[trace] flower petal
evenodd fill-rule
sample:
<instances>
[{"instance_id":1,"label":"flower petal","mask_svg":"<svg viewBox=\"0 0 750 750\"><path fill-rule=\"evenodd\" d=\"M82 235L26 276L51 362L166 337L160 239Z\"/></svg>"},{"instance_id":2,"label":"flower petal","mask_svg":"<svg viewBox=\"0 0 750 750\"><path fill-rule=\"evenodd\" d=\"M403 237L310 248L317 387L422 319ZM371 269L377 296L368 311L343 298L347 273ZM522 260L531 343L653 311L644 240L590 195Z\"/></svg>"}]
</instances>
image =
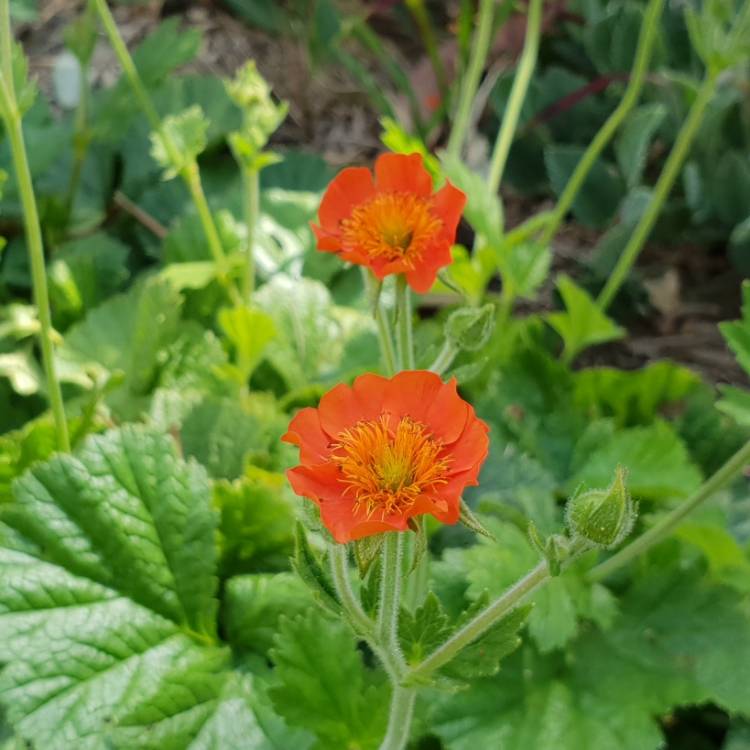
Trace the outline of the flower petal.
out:
<instances>
[{"instance_id":1,"label":"flower petal","mask_svg":"<svg viewBox=\"0 0 750 750\"><path fill-rule=\"evenodd\" d=\"M433 186L432 178L425 168L422 156L418 153L406 154L384 153L377 158L375 165L375 178L377 190L387 192L403 192L412 193L422 197L427 197L432 194Z\"/></svg>"},{"instance_id":2,"label":"flower petal","mask_svg":"<svg viewBox=\"0 0 750 750\"><path fill-rule=\"evenodd\" d=\"M314 408L304 408L298 412L290 422L287 433L282 436L281 441L288 443L298 445L300 449L300 462L305 463L322 463L327 459L329 452L328 445L330 441L328 436L324 433L320 423L318 410Z\"/></svg>"},{"instance_id":3,"label":"flower petal","mask_svg":"<svg viewBox=\"0 0 750 750\"><path fill-rule=\"evenodd\" d=\"M343 431L350 428L360 421L376 419L381 413L381 408L388 379L370 373L357 377L351 387L345 384L339 384L321 398L318 409L322 428L329 436L336 437Z\"/></svg>"},{"instance_id":4,"label":"flower petal","mask_svg":"<svg viewBox=\"0 0 750 750\"><path fill-rule=\"evenodd\" d=\"M467 197L464 193L447 180L445 184L434 196L433 212L442 219L447 241L454 244L457 227L466 204Z\"/></svg>"},{"instance_id":5,"label":"flower petal","mask_svg":"<svg viewBox=\"0 0 750 750\"><path fill-rule=\"evenodd\" d=\"M329 232L336 232L341 221L349 216L354 208L371 199L375 194L375 188L370 170L363 167L351 167L343 170L335 177L329 185L323 198L319 210L319 220L322 229Z\"/></svg>"},{"instance_id":6,"label":"flower petal","mask_svg":"<svg viewBox=\"0 0 750 750\"><path fill-rule=\"evenodd\" d=\"M465 430L450 448L450 453L452 459L449 470L451 474L462 471L481 467L489 452L489 429L486 423L474 416L472 408Z\"/></svg>"}]
</instances>

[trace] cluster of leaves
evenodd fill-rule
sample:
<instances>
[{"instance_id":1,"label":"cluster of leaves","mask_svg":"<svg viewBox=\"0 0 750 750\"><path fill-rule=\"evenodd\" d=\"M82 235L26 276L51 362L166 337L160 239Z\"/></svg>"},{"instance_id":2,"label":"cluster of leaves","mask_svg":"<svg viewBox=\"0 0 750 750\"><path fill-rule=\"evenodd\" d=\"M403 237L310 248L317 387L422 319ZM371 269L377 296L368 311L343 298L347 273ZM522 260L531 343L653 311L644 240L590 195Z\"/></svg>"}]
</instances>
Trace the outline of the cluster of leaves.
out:
<instances>
[{"instance_id":1,"label":"cluster of leaves","mask_svg":"<svg viewBox=\"0 0 750 750\"><path fill-rule=\"evenodd\" d=\"M160 179L165 169L178 172L197 157L230 275L239 268L244 237L239 177L231 155L258 157L267 144L243 115L243 94L257 104L254 70L246 69L248 88L233 90L214 78L171 75L198 51L199 36L168 20L135 51L136 66L185 162L172 165L168 144L151 135L124 78L109 90L94 92L78 188L68 193L80 133L70 112L60 117L41 96L28 112L25 129L45 229L58 370L64 386L74 451L54 456L55 437L33 339L40 328L32 305L17 189L9 177L0 204L7 244L0 257L0 657L5 748L255 748L259 750L377 748L385 730L388 682L372 655L340 619L315 531L295 552L294 527L306 506L292 497L283 474L295 455L278 441L294 408L314 403L329 385L378 368L377 339L358 273L314 251L309 223L330 170L318 156L287 152L277 164L264 163L256 248L260 284L251 304L228 307L215 262L184 184ZM414 665L485 603L533 566L539 557L526 534L529 520L545 535L562 528L562 501L582 486L605 487L618 463L627 466L643 529L696 489L750 435L750 399L742 389L726 388L715 406L713 389L685 368L663 361L631 373L603 367L572 370L568 364L584 348L626 335L573 280L561 275L556 282L565 310L510 321L491 332L492 305L419 321L416 332L423 367L438 353L444 327L458 358L452 371L492 431L492 449L479 486L465 496L492 535L477 542L452 527L432 533L432 592L421 607L401 613L400 638L406 660ZM589 583L593 552L440 671L419 703L413 739L430 736L446 750L478 747L647 750L663 744L663 718L679 707L712 703L736 718L735 742L750 714L750 691L740 665L750 662L750 528L746 487L734 486L613 582ZM532 298L549 274L550 251L532 243L514 244L502 238L502 207L460 160L428 159L438 179L448 176L469 194L466 216L480 241L474 254L458 247L448 280L476 303L498 270L517 298ZM653 101L636 112L616 149L621 181L638 192L652 136L669 121ZM591 41L569 38L568 45L591 44L591 60L627 47L630 23L614 23L607 9ZM722 327L742 366L750 370L750 291L746 289L742 320ZM602 211L611 192L599 188L574 211ZM334 33L327 3L317 3L315 34ZM391 124L383 139L411 151L415 145ZM273 128L284 109L263 108L260 120ZM571 159L560 152L549 175L564 175ZM365 601L377 582L376 565L363 583ZM259 13L260 3L236 3L238 12ZM11 173L9 151L2 143L0 167ZM626 35L614 46L604 31Z\"/></svg>"}]
</instances>

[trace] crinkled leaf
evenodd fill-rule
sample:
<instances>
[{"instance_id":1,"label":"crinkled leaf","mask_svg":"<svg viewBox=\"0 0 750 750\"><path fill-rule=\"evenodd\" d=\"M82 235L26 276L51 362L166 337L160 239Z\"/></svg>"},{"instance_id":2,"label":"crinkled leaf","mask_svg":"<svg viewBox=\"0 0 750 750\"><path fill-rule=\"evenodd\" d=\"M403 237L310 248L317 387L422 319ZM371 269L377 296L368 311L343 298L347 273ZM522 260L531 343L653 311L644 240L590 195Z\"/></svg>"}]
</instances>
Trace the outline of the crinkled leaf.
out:
<instances>
[{"instance_id":1,"label":"crinkled leaf","mask_svg":"<svg viewBox=\"0 0 750 750\"><path fill-rule=\"evenodd\" d=\"M416 665L445 640L452 631L447 613L443 609L439 599L434 593L430 592L421 606L413 613L407 610L402 610L399 621L399 636L402 649L407 663Z\"/></svg>"},{"instance_id":2,"label":"crinkled leaf","mask_svg":"<svg viewBox=\"0 0 750 750\"><path fill-rule=\"evenodd\" d=\"M581 484L590 489L607 487L618 464L624 466L628 473L628 486L635 499L668 500L687 496L700 485L702 478L700 470L693 464L681 439L670 425L662 421L655 421L652 425L615 431L606 428L606 423L592 423L577 445L574 473L567 485L570 494Z\"/></svg>"},{"instance_id":3,"label":"crinkled leaf","mask_svg":"<svg viewBox=\"0 0 750 750\"><path fill-rule=\"evenodd\" d=\"M315 609L310 609L306 614L292 619L283 617L272 654L277 681L270 692L276 710L291 723L307 728L317 735L321 748L359 747L365 750L378 747L385 731L385 715L387 708L387 686L381 674L367 672L350 629L342 622L329 619Z\"/></svg>"},{"instance_id":4,"label":"crinkled leaf","mask_svg":"<svg viewBox=\"0 0 750 750\"><path fill-rule=\"evenodd\" d=\"M168 115L162 122L161 128L152 134L152 148L151 153L156 162L161 166L164 172L164 179L172 179L197 160L206 147L209 122L199 105L195 105L175 115Z\"/></svg>"},{"instance_id":5,"label":"crinkled leaf","mask_svg":"<svg viewBox=\"0 0 750 750\"><path fill-rule=\"evenodd\" d=\"M742 389L730 386L720 386L720 390L722 397L717 403L717 408L730 416L740 425L750 427L750 392Z\"/></svg>"},{"instance_id":6,"label":"crinkled leaf","mask_svg":"<svg viewBox=\"0 0 750 750\"><path fill-rule=\"evenodd\" d=\"M744 281L743 289L742 319L738 321L720 323L720 329L723 335L743 369L750 375L750 281Z\"/></svg>"},{"instance_id":7,"label":"crinkled leaf","mask_svg":"<svg viewBox=\"0 0 750 750\"><path fill-rule=\"evenodd\" d=\"M538 243L528 242L508 248L502 246L498 254L498 263L504 283L512 294L522 298L534 299L539 288L546 280L549 274L552 257L550 249Z\"/></svg>"},{"instance_id":8,"label":"crinkled leaf","mask_svg":"<svg viewBox=\"0 0 750 750\"><path fill-rule=\"evenodd\" d=\"M271 648L279 628L279 621L282 616L295 617L304 613L314 604L310 592L296 575L289 573L267 574L269 573L235 576L228 581L223 609L227 638L234 648L243 653L249 652L265 655Z\"/></svg>"},{"instance_id":9,"label":"crinkled leaf","mask_svg":"<svg viewBox=\"0 0 750 750\"><path fill-rule=\"evenodd\" d=\"M276 330L273 318L267 313L248 306L244 305L223 309L219 312L218 319L219 324L234 348L234 364L232 373L240 384L245 384L260 361L267 346L273 339L276 334Z\"/></svg>"},{"instance_id":10,"label":"crinkled leaf","mask_svg":"<svg viewBox=\"0 0 750 750\"><path fill-rule=\"evenodd\" d=\"M293 549L293 538L296 503L289 498L286 479L283 474L276 474L255 469L235 482L221 481L214 485L214 504L221 514L221 541L222 569L232 574L261 570L276 570L286 568Z\"/></svg>"}]
</instances>

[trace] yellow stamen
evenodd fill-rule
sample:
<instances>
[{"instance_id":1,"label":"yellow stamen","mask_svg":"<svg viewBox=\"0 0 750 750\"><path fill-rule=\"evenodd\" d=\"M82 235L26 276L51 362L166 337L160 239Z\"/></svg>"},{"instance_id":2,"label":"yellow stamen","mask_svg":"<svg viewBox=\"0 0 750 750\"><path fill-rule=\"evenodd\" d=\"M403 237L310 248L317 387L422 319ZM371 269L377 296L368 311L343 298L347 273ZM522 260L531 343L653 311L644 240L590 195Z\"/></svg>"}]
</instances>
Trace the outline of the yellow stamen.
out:
<instances>
[{"instance_id":1,"label":"yellow stamen","mask_svg":"<svg viewBox=\"0 0 750 750\"><path fill-rule=\"evenodd\" d=\"M420 495L446 483L447 459L439 457L443 444L431 435L425 426L407 417L401 418L392 430L390 414L383 414L378 420L361 422L340 434L331 459L340 467L343 482L354 496L355 510L364 508L368 518L378 513L381 518L408 510Z\"/></svg>"},{"instance_id":2,"label":"yellow stamen","mask_svg":"<svg viewBox=\"0 0 750 750\"><path fill-rule=\"evenodd\" d=\"M370 259L382 259L388 262L403 260L411 269L442 228L442 220L432 213L431 200L407 193L383 193L355 209L349 218L342 222L343 247L364 252Z\"/></svg>"}]
</instances>

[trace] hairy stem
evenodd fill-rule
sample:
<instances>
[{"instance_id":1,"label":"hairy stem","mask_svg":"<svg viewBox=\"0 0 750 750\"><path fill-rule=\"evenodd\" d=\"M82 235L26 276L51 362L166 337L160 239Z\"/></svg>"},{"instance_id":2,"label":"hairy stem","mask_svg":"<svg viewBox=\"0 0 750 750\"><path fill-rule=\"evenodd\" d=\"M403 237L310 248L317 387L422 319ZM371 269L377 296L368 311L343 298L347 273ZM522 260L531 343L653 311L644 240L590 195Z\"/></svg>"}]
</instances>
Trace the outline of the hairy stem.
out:
<instances>
[{"instance_id":1,"label":"hairy stem","mask_svg":"<svg viewBox=\"0 0 750 750\"><path fill-rule=\"evenodd\" d=\"M396 291L397 297L397 336L399 363L402 370L414 370L415 364L413 341L412 316L411 291L407 283L405 275L399 274L396 281L397 287Z\"/></svg>"},{"instance_id":2,"label":"hairy stem","mask_svg":"<svg viewBox=\"0 0 750 750\"><path fill-rule=\"evenodd\" d=\"M387 730L379 750L401 750L405 747L409 737L417 689L394 686L392 691Z\"/></svg>"},{"instance_id":3,"label":"hairy stem","mask_svg":"<svg viewBox=\"0 0 750 750\"><path fill-rule=\"evenodd\" d=\"M707 107L714 95L716 88L717 78L715 74L708 73L698 91L687 118L678 134L677 138L656 184L650 201L634 230L597 300L598 307L603 311L608 308L630 271L645 243L659 215L686 158L703 119Z\"/></svg>"},{"instance_id":4,"label":"hairy stem","mask_svg":"<svg viewBox=\"0 0 750 750\"><path fill-rule=\"evenodd\" d=\"M441 376L451 365L458 353L458 349L448 340L446 340L443 345L443 346L433 362L430 366L429 370Z\"/></svg>"},{"instance_id":5,"label":"hairy stem","mask_svg":"<svg viewBox=\"0 0 750 750\"><path fill-rule=\"evenodd\" d=\"M597 133L585 151L568 181L555 207L550 221L540 238L543 244L548 244L554 237L561 223L572 205L593 165L638 100L646 78L655 42L658 36L660 18L665 0L650 0L641 27L633 66L625 93L616 108Z\"/></svg>"},{"instance_id":6,"label":"hairy stem","mask_svg":"<svg viewBox=\"0 0 750 750\"><path fill-rule=\"evenodd\" d=\"M404 532L385 532L382 550L382 561L380 594L376 629L378 641L389 651L394 654L400 654L398 639L398 625L401 595L402 559Z\"/></svg>"},{"instance_id":7,"label":"hairy stem","mask_svg":"<svg viewBox=\"0 0 750 750\"><path fill-rule=\"evenodd\" d=\"M495 0L480 0L478 24L473 40L472 51L466 73L461 83L458 104L454 121L447 146L447 151L449 155L457 157L461 154L469 125L472 107L489 49L492 33Z\"/></svg>"},{"instance_id":8,"label":"hairy stem","mask_svg":"<svg viewBox=\"0 0 750 750\"><path fill-rule=\"evenodd\" d=\"M159 134L171 161L176 164L182 160L176 145L163 127L161 118L145 87L105 0L94 0L98 14L106 32L113 50L152 129ZM210 251L218 269L217 277L234 304L241 304L241 297L234 283L227 274L226 259L217 228L203 189L197 162L192 162L179 173L188 189L199 216Z\"/></svg>"},{"instance_id":9,"label":"hairy stem","mask_svg":"<svg viewBox=\"0 0 750 750\"><path fill-rule=\"evenodd\" d=\"M610 558L590 571L586 579L593 582L602 580L621 567L625 565L673 532L676 527L694 510L706 500L733 480L750 462L750 441L741 448L698 489L694 494L662 518L657 523Z\"/></svg>"},{"instance_id":10,"label":"hairy stem","mask_svg":"<svg viewBox=\"0 0 750 750\"><path fill-rule=\"evenodd\" d=\"M243 178L245 206L246 242L246 255L243 279L243 296L246 301L250 300L255 288L255 262L254 253L255 235L259 214L260 183L258 170L243 168Z\"/></svg>"},{"instance_id":11,"label":"hairy stem","mask_svg":"<svg viewBox=\"0 0 750 750\"><path fill-rule=\"evenodd\" d=\"M463 649L478 638L519 604L523 598L549 580L550 574L546 560L540 563L493 602L457 631L446 641L429 655L419 664L409 670L406 679L425 677L450 661Z\"/></svg>"},{"instance_id":12,"label":"hairy stem","mask_svg":"<svg viewBox=\"0 0 750 750\"><path fill-rule=\"evenodd\" d=\"M396 371L396 354L387 317L379 298L380 290L379 284L368 269L362 268L362 276L367 296L371 306L376 325L383 364L387 374L392 376Z\"/></svg>"},{"instance_id":13,"label":"hairy stem","mask_svg":"<svg viewBox=\"0 0 750 750\"><path fill-rule=\"evenodd\" d=\"M543 0L530 0L523 51L519 63L501 126L494 145L487 183L490 194L496 194L499 188L509 152L517 127L519 118L536 62L538 53L541 25Z\"/></svg>"},{"instance_id":14,"label":"hairy stem","mask_svg":"<svg viewBox=\"0 0 750 750\"><path fill-rule=\"evenodd\" d=\"M2 75L0 82L0 109L4 119L23 211L23 219L32 277L33 294L40 325L39 338L48 396L55 424L57 448L68 453L70 444L62 394L55 368L51 317L42 234L24 138L21 115L18 107L12 72L12 41L8 0L0 0L0 51Z\"/></svg>"}]
</instances>

